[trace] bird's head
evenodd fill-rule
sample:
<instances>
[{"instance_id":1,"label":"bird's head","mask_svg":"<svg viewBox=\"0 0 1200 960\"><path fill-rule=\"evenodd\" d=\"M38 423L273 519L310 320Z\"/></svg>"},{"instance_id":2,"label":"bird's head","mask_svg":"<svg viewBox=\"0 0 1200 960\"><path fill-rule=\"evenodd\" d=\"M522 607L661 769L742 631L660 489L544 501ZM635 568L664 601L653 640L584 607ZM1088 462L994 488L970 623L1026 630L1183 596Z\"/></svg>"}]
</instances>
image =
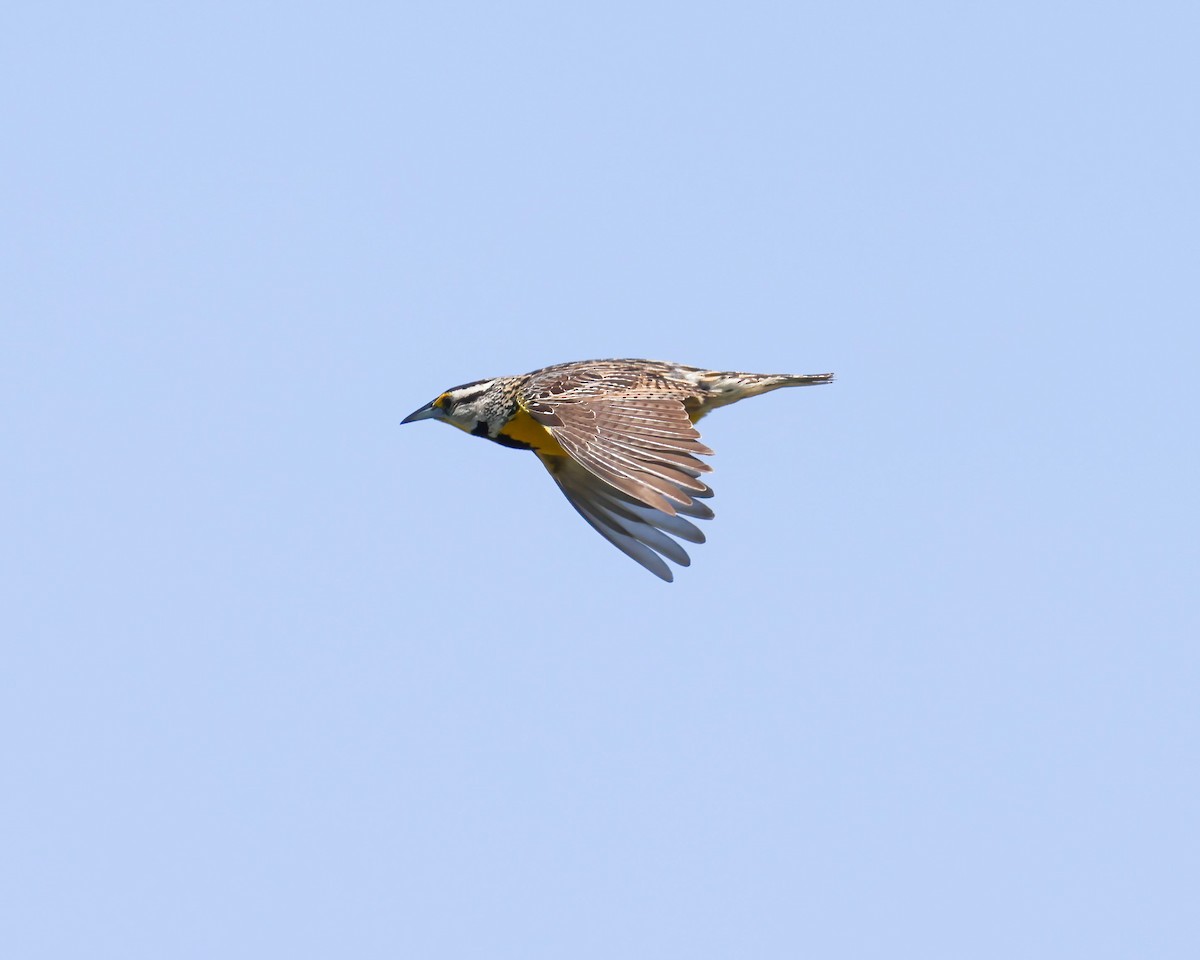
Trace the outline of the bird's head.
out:
<instances>
[{"instance_id":1,"label":"bird's head","mask_svg":"<svg viewBox=\"0 0 1200 960\"><path fill-rule=\"evenodd\" d=\"M403 419L402 424L428 419L440 420L474 435L486 435L493 425L492 421L497 419L496 396L490 389L497 379L488 379L461 385L445 391L433 400Z\"/></svg>"}]
</instances>

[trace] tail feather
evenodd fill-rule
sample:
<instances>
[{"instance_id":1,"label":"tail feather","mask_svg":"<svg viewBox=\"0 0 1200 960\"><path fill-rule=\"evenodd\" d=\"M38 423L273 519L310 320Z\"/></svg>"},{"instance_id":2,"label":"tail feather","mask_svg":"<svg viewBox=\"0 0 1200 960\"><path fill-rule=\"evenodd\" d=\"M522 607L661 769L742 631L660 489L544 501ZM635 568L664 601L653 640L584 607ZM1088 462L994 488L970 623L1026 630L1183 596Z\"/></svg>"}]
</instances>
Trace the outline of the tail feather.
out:
<instances>
[{"instance_id":1,"label":"tail feather","mask_svg":"<svg viewBox=\"0 0 1200 960\"><path fill-rule=\"evenodd\" d=\"M811 375L757 374L731 371L727 372L701 371L694 381L699 388L699 395L687 401L687 409L693 422L698 421L713 409L784 387L813 385L832 382L834 378L833 373Z\"/></svg>"},{"instance_id":2,"label":"tail feather","mask_svg":"<svg viewBox=\"0 0 1200 960\"><path fill-rule=\"evenodd\" d=\"M712 375L708 385L709 389L719 394L728 392L737 394L739 398L753 396L784 387L814 385L832 382L835 378L833 373L810 375L772 374L759 374L736 372L721 372Z\"/></svg>"},{"instance_id":3,"label":"tail feather","mask_svg":"<svg viewBox=\"0 0 1200 960\"><path fill-rule=\"evenodd\" d=\"M832 372L823 374L811 375L780 375L778 379L781 381L777 386L803 386L820 384L833 382L835 376Z\"/></svg>"}]
</instances>

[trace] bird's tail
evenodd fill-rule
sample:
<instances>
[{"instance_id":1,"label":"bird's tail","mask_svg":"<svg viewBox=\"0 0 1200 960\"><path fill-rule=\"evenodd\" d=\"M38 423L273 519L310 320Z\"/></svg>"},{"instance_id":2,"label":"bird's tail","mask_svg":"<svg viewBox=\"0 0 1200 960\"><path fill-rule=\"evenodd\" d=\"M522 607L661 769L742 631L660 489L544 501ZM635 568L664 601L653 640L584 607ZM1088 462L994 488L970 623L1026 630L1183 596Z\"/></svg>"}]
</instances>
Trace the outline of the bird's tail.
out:
<instances>
[{"instance_id":1,"label":"bird's tail","mask_svg":"<svg viewBox=\"0 0 1200 960\"><path fill-rule=\"evenodd\" d=\"M713 409L784 387L813 385L830 382L835 378L833 373L811 375L759 374L730 371L723 372L711 371L701 371L696 383L700 388L700 396L688 403L689 414L694 423Z\"/></svg>"},{"instance_id":2,"label":"bird's tail","mask_svg":"<svg viewBox=\"0 0 1200 960\"><path fill-rule=\"evenodd\" d=\"M778 382L773 385L768 389L785 386L803 386L821 384L833 382L835 375L830 373L811 375L782 375L767 377Z\"/></svg>"},{"instance_id":3,"label":"bird's tail","mask_svg":"<svg viewBox=\"0 0 1200 960\"><path fill-rule=\"evenodd\" d=\"M816 385L831 382L835 379L833 373L809 375L774 374L757 374L730 371L712 374L708 388L718 394L727 392L736 395L738 399L754 396L784 387Z\"/></svg>"}]
</instances>

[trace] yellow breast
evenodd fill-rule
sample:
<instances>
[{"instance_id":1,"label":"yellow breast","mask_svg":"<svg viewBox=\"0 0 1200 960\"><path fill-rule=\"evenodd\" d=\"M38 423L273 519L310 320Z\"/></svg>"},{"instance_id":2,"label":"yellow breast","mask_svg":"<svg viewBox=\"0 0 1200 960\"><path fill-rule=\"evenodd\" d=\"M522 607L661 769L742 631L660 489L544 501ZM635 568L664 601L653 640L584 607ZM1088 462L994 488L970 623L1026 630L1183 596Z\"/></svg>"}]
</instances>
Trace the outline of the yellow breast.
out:
<instances>
[{"instance_id":1,"label":"yellow breast","mask_svg":"<svg viewBox=\"0 0 1200 960\"><path fill-rule=\"evenodd\" d=\"M562 456L567 454L554 438L550 431L539 423L524 409L518 407L517 413L499 430L500 435L519 444L528 446L538 453L553 456Z\"/></svg>"}]
</instances>

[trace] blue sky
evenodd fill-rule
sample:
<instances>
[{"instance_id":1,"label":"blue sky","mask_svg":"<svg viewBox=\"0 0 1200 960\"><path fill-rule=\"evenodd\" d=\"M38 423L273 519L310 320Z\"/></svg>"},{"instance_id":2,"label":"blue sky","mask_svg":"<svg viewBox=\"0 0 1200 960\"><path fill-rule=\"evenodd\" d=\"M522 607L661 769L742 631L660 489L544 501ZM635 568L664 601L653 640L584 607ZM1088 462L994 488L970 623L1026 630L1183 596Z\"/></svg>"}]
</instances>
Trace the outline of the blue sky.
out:
<instances>
[{"instance_id":1,"label":"blue sky","mask_svg":"<svg viewBox=\"0 0 1200 960\"><path fill-rule=\"evenodd\" d=\"M0 433L3 789L0 798L0 947L11 957L996 957L1194 957L1200 949L1198 554L1198 129L1195 7L1182 4L248 4L23 4L1 15ZM588 530L532 457L401 418L451 384L596 356L645 356L725 369L839 374L835 386L773 393L706 418L717 517L674 585L660 583Z\"/></svg>"}]
</instances>

